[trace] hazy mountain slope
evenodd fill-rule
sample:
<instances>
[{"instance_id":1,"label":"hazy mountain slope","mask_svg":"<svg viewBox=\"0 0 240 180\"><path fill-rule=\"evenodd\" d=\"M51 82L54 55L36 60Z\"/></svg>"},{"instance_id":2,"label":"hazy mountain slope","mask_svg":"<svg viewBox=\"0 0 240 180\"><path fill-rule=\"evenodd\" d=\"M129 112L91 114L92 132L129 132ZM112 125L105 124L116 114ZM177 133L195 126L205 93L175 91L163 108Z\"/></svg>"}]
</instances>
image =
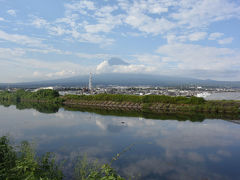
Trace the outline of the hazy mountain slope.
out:
<instances>
[{"instance_id":1,"label":"hazy mountain slope","mask_svg":"<svg viewBox=\"0 0 240 180\"><path fill-rule=\"evenodd\" d=\"M235 81L235 82L224 81L204 80L195 79L191 78L177 77L166 76L143 74L129 74L113 73L109 74L108 73L104 74L97 74L93 75L93 85L126 85L131 86L140 85L163 86L177 86L188 85L192 84L193 85L212 86L217 87L221 86L221 87L225 86L232 87L240 87L240 82ZM89 76L87 75L83 75L85 76L76 76L74 77L61 79L44 81L34 82L22 83L6 84L0 84L0 86L4 87L8 86L13 87L29 87L52 86L88 86L88 80Z\"/></svg>"}]
</instances>

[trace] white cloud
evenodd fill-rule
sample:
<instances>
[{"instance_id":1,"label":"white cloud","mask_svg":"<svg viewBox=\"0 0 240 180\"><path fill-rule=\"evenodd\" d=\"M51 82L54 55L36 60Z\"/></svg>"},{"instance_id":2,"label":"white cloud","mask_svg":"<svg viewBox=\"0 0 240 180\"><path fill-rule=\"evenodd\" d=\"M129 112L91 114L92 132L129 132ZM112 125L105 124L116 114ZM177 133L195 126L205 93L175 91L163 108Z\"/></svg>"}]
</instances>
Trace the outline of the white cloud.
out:
<instances>
[{"instance_id":1,"label":"white cloud","mask_svg":"<svg viewBox=\"0 0 240 180\"><path fill-rule=\"evenodd\" d=\"M152 71L156 69L154 67L150 67L143 65L135 65L131 64L126 66L121 65L115 66L113 70L112 71L112 72L117 73L149 73L154 72Z\"/></svg>"},{"instance_id":2,"label":"white cloud","mask_svg":"<svg viewBox=\"0 0 240 180\"><path fill-rule=\"evenodd\" d=\"M94 4L94 2L86 0L80 0L82 1L75 2L71 4L70 3L66 4L65 5L65 6L68 10L68 12L75 11L80 11L80 13L85 13L84 9L85 10L95 10L96 8Z\"/></svg>"},{"instance_id":3,"label":"white cloud","mask_svg":"<svg viewBox=\"0 0 240 180\"><path fill-rule=\"evenodd\" d=\"M229 61L225 61L229 58L230 58L235 55L233 50L225 48L206 47L198 45L186 44L167 44L169 45L164 45L160 47L157 51L159 53L164 57L168 57L169 63L172 62L177 62L176 66L180 68L189 69L210 69L212 70L221 68L225 68L227 63L229 63Z\"/></svg>"},{"instance_id":4,"label":"white cloud","mask_svg":"<svg viewBox=\"0 0 240 180\"><path fill-rule=\"evenodd\" d=\"M217 33L212 33L210 34L208 39L211 40L215 40L220 38L225 34L223 33L215 32Z\"/></svg>"},{"instance_id":5,"label":"white cloud","mask_svg":"<svg viewBox=\"0 0 240 180\"><path fill-rule=\"evenodd\" d=\"M147 21L142 25L139 28L139 30L147 33L151 33L155 35L162 34L174 28L175 26L176 25L172 22L167 20L168 19L162 18L160 19L158 19Z\"/></svg>"},{"instance_id":6,"label":"white cloud","mask_svg":"<svg viewBox=\"0 0 240 180\"><path fill-rule=\"evenodd\" d=\"M1 76L0 81L5 82L27 81L40 80L54 79L62 77L69 77L74 75L85 74L91 71L93 72L95 68L94 66L86 66L76 63L65 61L60 61L54 62L50 61L46 61L42 59L35 59L27 57L27 52L29 51L34 52L34 49L30 49L26 48L26 49L17 48L13 49L7 48L0 48L0 58ZM8 78L5 77L4 74L8 74Z\"/></svg>"},{"instance_id":7,"label":"white cloud","mask_svg":"<svg viewBox=\"0 0 240 180\"><path fill-rule=\"evenodd\" d=\"M61 49L57 49L50 47L48 47L46 48L41 49L37 48L38 49L34 48L24 48L23 50L27 52L31 52L45 54L53 53L61 55L72 55L73 53L69 51L59 50Z\"/></svg>"},{"instance_id":8,"label":"white cloud","mask_svg":"<svg viewBox=\"0 0 240 180\"><path fill-rule=\"evenodd\" d=\"M121 25L123 20L124 15L112 15L111 12L117 9L115 7L107 6L105 7L104 7L95 12L94 19L95 17L97 21L98 22L93 24L91 23L87 23L84 25L84 29L89 33L97 33L101 32L108 33L110 32L119 25Z\"/></svg>"},{"instance_id":9,"label":"white cloud","mask_svg":"<svg viewBox=\"0 0 240 180\"><path fill-rule=\"evenodd\" d=\"M34 17L34 21L33 19L32 24L33 25L38 28L40 28L48 25L49 24L45 19L37 17Z\"/></svg>"},{"instance_id":10,"label":"white cloud","mask_svg":"<svg viewBox=\"0 0 240 180\"><path fill-rule=\"evenodd\" d=\"M46 76L50 78L52 78L55 77L53 78L60 77L66 77L75 75L77 73L75 71L67 70L62 70L57 72L51 73L47 73Z\"/></svg>"},{"instance_id":11,"label":"white cloud","mask_svg":"<svg viewBox=\"0 0 240 180\"><path fill-rule=\"evenodd\" d=\"M163 44L161 37L165 38L169 44L161 46L158 50L159 54L151 54L151 48L146 49L142 54L134 55L127 55L135 58L132 65L125 66L117 66L111 67L105 62L98 66L99 71L122 72L140 72L163 73L168 74L175 73L202 77L208 75L217 77L221 74L227 78L231 75L239 73L239 54L236 50L187 44L193 42L197 45L197 41L204 40L216 40L216 43L223 45L233 42L233 38L219 32L209 33L208 28L211 24L219 21L237 18L240 19L240 4L235 1L223 0L203 0L199 1L195 0L136 0L132 1L128 0L118 0L114 2L108 1L101 3L91 0L79 0L75 1L69 1L64 5L65 11L63 16L52 20L42 18L42 17L30 16L31 24L35 28L44 28L47 32L46 37L59 40L61 38L66 41L77 43L82 42L96 44L102 47L113 44L117 40L120 34L125 37L124 41L129 41L128 36L134 36L134 40L140 37L147 43L151 43L153 38L156 38L155 43ZM111 56L104 53L114 51L119 47L109 47L101 52L97 49L95 54L79 53L64 51L47 46L42 42L47 42L46 40L21 34L13 33L10 31L0 30L0 37L1 43L9 42L28 47L21 51L20 49L8 49L9 54L14 53L21 55L29 52L42 54L53 53L60 55L69 55L93 61L90 63L93 64L95 59L99 60L103 60ZM66 69L64 67L45 71L39 71L35 69L31 72L39 72L47 74L52 77L70 74L77 71L72 66ZM9 14L16 15L16 10L9 10ZM38 65L47 69L43 62ZM139 47L138 41L131 43ZM21 31L21 27L14 27ZM76 67L80 66L76 63L73 63ZM41 32L42 29L38 29L37 32ZM56 43L56 41L48 41L52 43ZM6 53L3 56L8 57ZM11 63L18 63L14 61ZM29 65L25 62L26 66Z\"/></svg>"},{"instance_id":12,"label":"white cloud","mask_svg":"<svg viewBox=\"0 0 240 180\"><path fill-rule=\"evenodd\" d=\"M165 37L167 40L168 44L173 43L171 42L175 42L176 39L176 35L174 34L169 34Z\"/></svg>"},{"instance_id":13,"label":"white cloud","mask_svg":"<svg viewBox=\"0 0 240 180\"><path fill-rule=\"evenodd\" d=\"M119 5L122 9L127 10L132 9L132 11L147 12L145 13L153 14L162 15L160 14L168 12L168 8L173 5L175 4L173 3L175 2L171 1L172 2L168 1L149 0L145 1L137 0L132 3L129 3L129 1L118 1L119 3Z\"/></svg>"},{"instance_id":14,"label":"white cloud","mask_svg":"<svg viewBox=\"0 0 240 180\"><path fill-rule=\"evenodd\" d=\"M189 40L192 41L198 41L204 39L207 35L207 33L205 32L196 32L189 35Z\"/></svg>"},{"instance_id":15,"label":"white cloud","mask_svg":"<svg viewBox=\"0 0 240 180\"><path fill-rule=\"evenodd\" d=\"M135 65L131 64L127 65L109 65L108 61L104 61L98 65L96 69L96 73L148 73L152 71L153 69L144 65Z\"/></svg>"},{"instance_id":16,"label":"white cloud","mask_svg":"<svg viewBox=\"0 0 240 180\"><path fill-rule=\"evenodd\" d=\"M75 55L80 58L87 59L106 59L112 57L112 55L106 54L94 54L80 53L76 53Z\"/></svg>"},{"instance_id":17,"label":"white cloud","mask_svg":"<svg viewBox=\"0 0 240 180\"><path fill-rule=\"evenodd\" d=\"M70 31L65 29L60 26L56 25L58 26L51 26L46 28L48 29L50 34L53 35L60 36L67 33L70 34Z\"/></svg>"},{"instance_id":18,"label":"white cloud","mask_svg":"<svg viewBox=\"0 0 240 180\"><path fill-rule=\"evenodd\" d=\"M104 46L111 45L114 41L113 39L109 38L104 35L98 33L101 32L110 32L115 26L121 22L120 17L119 18L115 17L113 17L109 14L103 17L100 17L97 24L90 24L86 21L79 21L79 16L76 14L70 14L66 16L65 17L56 19L54 22L48 22L42 18L34 17L34 19L31 24L38 28L44 28L48 31L50 35L57 36L64 36L65 34L66 38L65 39L78 41L81 42L86 42L95 44L99 44L104 47ZM76 8L72 8L72 6L65 5L67 8L66 12L70 13L69 12L69 11L73 13L72 11L78 9Z\"/></svg>"},{"instance_id":19,"label":"white cloud","mask_svg":"<svg viewBox=\"0 0 240 180\"><path fill-rule=\"evenodd\" d=\"M125 9L126 12L119 13L115 13L119 8L117 5L112 6L106 5L98 7L96 5L93 1L84 1L69 3L65 4L66 11L66 15L64 18L60 18L48 28L52 33L50 34L62 35L66 34L71 35L75 39L85 42L85 41L93 43L104 43L103 39L107 39L107 44L111 44L113 40L97 33L101 32L106 33L110 33L117 27L125 22L140 31L147 33L156 35L167 31L173 28L176 25L167 19L163 18L152 18L144 13L155 14L159 14L167 12L168 10L169 3L164 2L152 1L145 2L141 1L137 1L132 4L132 8ZM43 22L42 19L38 19L34 24L38 26L38 27L47 22ZM92 20L84 21L79 21L78 13L80 16L84 16ZM119 1L119 6L123 9L123 4ZM74 15L78 16L72 19L73 14ZM91 40L95 37L96 41ZM65 23L65 25L61 24L58 23Z\"/></svg>"},{"instance_id":20,"label":"white cloud","mask_svg":"<svg viewBox=\"0 0 240 180\"><path fill-rule=\"evenodd\" d=\"M8 9L10 10L7 10L7 13L12 16L16 16L16 11L12 9Z\"/></svg>"},{"instance_id":21,"label":"white cloud","mask_svg":"<svg viewBox=\"0 0 240 180\"><path fill-rule=\"evenodd\" d=\"M61 55L73 55L78 56L78 53L68 52L70 51L64 51L62 50L49 47L41 49L39 48L30 48L26 47L28 48L0 48L1 56L2 54L1 58L2 58L4 54L5 56L9 55L9 57L13 57L13 55L18 56L22 56L28 53L28 52L35 53L46 54L53 53Z\"/></svg>"},{"instance_id":22,"label":"white cloud","mask_svg":"<svg viewBox=\"0 0 240 180\"><path fill-rule=\"evenodd\" d=\"M183 35L185 36L178 36L175 34L168 34L164 37L167 39L167 43L169 44L179 42L179 41L182 42L186 41L187 37L188 36Z\"/></svg>"},{"instance_id":23,"label":"white cloud","mask_svg":"<svg viewBox=\"0 0 240 180\"><path fill-rule=\"evenodd\" d=\"M152 1L152 4L150 1L146 2L142 1L134 1L134 3L128 5L128 9L126 10L126 14L125 23L140 31L147 33L156 35L164 33L174 28L175 24L167 19L163 17L152 18L149 14L160 14L168 11L168 8L163 5L165 3L161 3L157 1Z\"/></svg>"},{"instance_id":24,"label":"white cloud","mask_svg":"<svg viewBox=\"0 0 240 180\"><path fill-rule=\"evenodd\" d=\"M227 1L229 0L210 0L212 1L206 0L199 1L193 0L188 0L186 1L180 1L178 5L179 5L179 7L178 11L170 15L170 16L176 20L177 20L179 25L187 25L189 29L190 28L199 27L205 27L209 25L210 23L214 22L228 19L233 18L240 18L240 7L238 3Z\"/></svg>"},{"instance_id":25,"label":"white cloud","mask_svg":"<svg viewBox=\"0 0 240 180\"><path fill-rule=\"evenodd\" d=\"M0 78L0 81L8 82L25 81L35 81L44 80L55 79L65 77L70 77L74 75L81 75L86 74L95 68L93 67L87 66L83 66L79 64L66 61L58 61L57 64L53 62L49 62L41 60L36 59L32 59L20 57L14 57L14 59L10 59L2 60L0 56L0 66L5 69L2 69L1 73L6 73L8 74L8 78ZM22 78L17 78L20 74Z\"/></svg>"},{"instance_id":26,"label":"white cloud","mask_svg":"<svg viewBox=\"0 0 240 180\"><path fill-rule=\"evenodd\" d=\"M228 79L231 75L231 78L239 79L239 73L238 69L240 68L240 61L239 63L240 53L237 51L226 48L220 48L212 47L197 45L190 44L172 43L174 44L169 44L159 47L157 51L161 56L163 61L173 67L173 70L169 69L169 73L174 73L173 75L181 74L183 76L188 76L200 78L204 78L221 79L221 78Z\"/></svg>"},{"instance_id":27,"label":"white cloud","mask_svg":"<svg viewBox=\"0 0 240 180\"><path fill-rule=\"evenodd\" d=\"M234 38L231 37L227 38L218 40L218 43L222 45L224 44L228 44L232 43L233 39Z\"/></svg>"},{"instance_id":28,"label":"white cloud","mask_svg":"<svg viewBox=\"0 0 240 180\"><path fill-rule=\"evenodd\" d=\"M13 49L9 48L0 48L0 60L11 58L16 57L20 57L24 55L25 55L26 52L22 49L18 48L11 48Z\"/></svg>"},{"instance_id":29,"label":"white cloud","mask_svg":"<svg viewBox=\"0 0 240 180\"><path fill-rule=\"evenodd\" d=\"M114 5L114 6L105 5L107 6L104 6L99 9L95 12L95 16L102 17L108 16L112 14L111 13L117 10L118 10L118 6Z\"/></svg>"},{"instance_id":30,"label":"white cloud","mask_svg":"<svg viewBox=\"0 0 240 180\"><path fill-rule=\"evenodd\" d=\"M42 75L40 72L36 71L34 71L33 74L34 77L38 77Z\"/></svg>"},{"instance_id":31,"label":"white cloud","mask_svg":"<svg viewBox=\"0 0 240 180\"><path fill-rule=\"evenodd\" d=\"M102 33L100 32L107 33L108 33L112 31L117 26L122 24L123 15L120 14L118 15L111 14L119 8L116 6L107 6L109 5L96 9L93 16L90 15L90 17L94 23L90 22L86 22L82 25L86 32L88 34L92 36L96 36L97 33Z\"/></svg>"},{"instance_id":32,"label":"white cloud","mask_svg":"<svg viewBox=\"0 0 240 180\"><path fill-rule=\"evenodd\" d=\"M76 71L81 70L81 71L78 71L82 73L86 71L82 71L85 68L79 64L66 61L58 61L57 66L55 62L51 62L42 60L35 59L23 58L19 58L15 60L18 63L22 63L22 66L34 68L47 70L55 72L68 71Z\"/></svg>"},{"instance_id":33,"label":"white cloud","mask_svg":"<svg viewBox=\"0 0 240 180\"><path fill-rule=\"evenodd\" d=\"M104 60L106 61L104 61L97 66L96 71L98 73L102 73L106 72L111 71L111 67L109 66L108 61Z\"/></svg>"},{"instance_id":34,"label":"white cloud","mask_svg":"<svg viewBox=\"0 0 240 180\"><path fill-rule=\"evenodd\" d=\"M61 23L59 24L64 23L70 25L70 27L74 28L74 27L78 26L77 25L75 21L79 18L79 15L77 14L72 14L72 15L61 18L56 19L55 23Z\"/></svg>"},{"instance_id":35,"label":"white cloud","mask_svg":"<svg viewBox=\"0 0 240 180\"><path fill-rule=\"evenodd\" d=\"M0 21L5 21L5 19L1 17L0 16Z\"/></svg>"},{"instance_id":36,"label":"white cloud","mask_svg":"<svg viewBox=\"0 0 240 180\"><path fill-rule=\"evenodd\" d=\"M106 32L110 32L112 28L113 27L108 26L110 25L104 24L98 24L94 25L86 25L85 28L86 32L91 33Z\"/></svg>"},{"instance_id":37,"label":"white cloud","mask_svg":"<svg viewBox=\"0 0 240 180\"><path fill-rule=\"evenodd\" d=\"M190 34L185 33L184 35L180 35L178 36L175 34L168 34L164 37L167 39L168 44L171 43L181 42L192 41L197 41L205 39L207 35L207 32L195 32L193 33L188 33Z\"/></svg>"},{"instance_id":38,"label":"white cloud","mask_svg":"<svg viewBox=\"0 0 240 180\"><path fill-rule=\"evenodd\" d=\"M140 31L156 35L157 34L161 34L177 28L183 29L187 31L194 28L201 28L206 27L210 24L214 22L228 19L233 18L240 18L240 8L239 4L225 0L213 0L211 1L207 0L199 1L195 0L181 1L172 0L174 1L154 1L156 0L143 1L137 0L132 3L128 1L120 0L118 2L120 7L126 12L126 17L125 22L130 25L134 28ZM170 7L176 9L173 11L167 11ZM206 35L202 34L198 34L201 38ZM192 40L199 39L196 37L191 37ZM151 16L151 14L155 14L157 16Z\"/></svg>"},{"instance_id":39,"label":"white cloud","mask_svg":"<svg viewBox=\"0 0 240 180\"><path fill-rule=\"evenodd\" d=\"M194 0L181 1L173 0L170 1L166 0L161 1L155 0L136 0L132 2L127 0L118 0L116 4L102 3L97 3L96 1L85 0L70 2L65 4L65 16L56 20L55 22L50 23L41 18L36 18L33 24L37 27L43 27L47 29L51 35L56 35L61 36L66 35L72 39L81 42L110 45L114 42L114 39L107 37L118 27L123 27L127 25L138 31L131 33L125 33L125 35L133 35L139 32L152 35L157 35L164 34L168 41L175 41L184 42L188 40L191 41L197 41L202 40L207 37L207 32L202 32L202 30L212 23L218 21L234 18L240 18L240 8L239 4L225 0L204 0L200 1ZM222 35L219 33L213 33L209 35L209 40L217 39ZM179 34L174 33L176 37L166 35L166 33L171 34L176 30L178 30ZM169 7L174 10L169 11Z\"/></svg>"},{"instance_id":40,"label":"white cloud","mask_svg":"<svg viewBox=\"0 0 240 180\"><path fill-rule=\"evenodd\" d=\"M42 42L42 40L38 38L35 38L23 35L15 34L10 34L5 32L1 30L0 31L0 39L11 42L23 45L38 47L41 47L45 46Z\"/></svg>"},{"instance_id":41,"label":"white cloud","mask_svg":"<svg viewBox=\"0 0 240 180\"><path fill-rule=\"evenodd\" d=\"M96 34L86 33L82 33L84 34L79 34L78 41L83 42L88 42L96 44L100 44L100 46L111 45L114 41L114 39L107 38L107 37Z\"/></svg>"},{"instance_id":42,"label":"white cloud","mask_svg":"<svg viewBox=\"0 0 240 180\"><path fill-rule=\"evenodd\" d=\"M149 54L137 54L132 56L135 57L139 63L147 65L156 66L156 65L158 66L162 65L160 64L163 63L161 56L157 55Z\"/></svg>"}]
</instances>

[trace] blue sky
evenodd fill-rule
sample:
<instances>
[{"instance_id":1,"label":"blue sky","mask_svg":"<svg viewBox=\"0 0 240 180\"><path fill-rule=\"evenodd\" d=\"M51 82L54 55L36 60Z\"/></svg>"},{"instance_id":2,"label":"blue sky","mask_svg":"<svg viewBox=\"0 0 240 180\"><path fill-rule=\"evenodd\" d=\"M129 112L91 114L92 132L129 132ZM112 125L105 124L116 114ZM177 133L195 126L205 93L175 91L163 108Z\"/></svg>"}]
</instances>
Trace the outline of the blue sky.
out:
<instances>
[{"instance_id":1,"label":"blue sky","mask_svg":"<svg viewBox=\"0 0 240 180\"><path fill-rule=\"evenodd\" d=\"M86 74L90 72L97 73L115 72L122 73L140 73L190 77L204 79L227 80L240 80L240 0L234 0L116 0L43 0L39 1L25 0L0 0L0 82L18 82L55 79ZM109 65L107 60L113 57L118 57L129 63L124 65Z\"/></svg>"}]
</instances>

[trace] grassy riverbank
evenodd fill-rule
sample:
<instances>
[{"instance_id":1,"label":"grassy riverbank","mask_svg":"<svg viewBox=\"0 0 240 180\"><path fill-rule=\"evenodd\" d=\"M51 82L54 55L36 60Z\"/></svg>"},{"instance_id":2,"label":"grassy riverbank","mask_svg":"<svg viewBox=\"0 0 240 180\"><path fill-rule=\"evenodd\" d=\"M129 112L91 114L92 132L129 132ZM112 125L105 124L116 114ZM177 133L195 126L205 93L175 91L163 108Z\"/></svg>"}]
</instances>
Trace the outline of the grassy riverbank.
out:
<instances>
[{"instance_id":1,"label":"grassy riverbank","mask_svg":"<svg viewBox=\"0 0 240 180\"><path fill-rule=\"evenodd\" d=\"M224 114L240 114L240 101L227 101L223 100L219 101L207 101L202 98L194 97L180 97L182 96L175 97L160 95L146 95L146 96L110 94L86 95L71 95L59 96L58 92L53 90L40 90L36 92L27 92L23 90L19 90L15 92L0 92L0 101L7 102L5 101L18 102L41 102L55 104L60 106L65 105L71 106L73 105L81 107L89 107L101 109L114 110L130 110L138 112L169 113L183 113L190 112L201 113Z\"/></svg>"},{"instance_id":2,"label":"grassy riverbank","mask_svg":"<svg viewBox=\"0 0 240 180\"><path fill-rule=\"evenodd\" d=\"M194 97L175 97L160 95L148 95L144 96L128 95L120 95L102 94L97 95L91 95L87 96L83 95L77 96L79 95L68 95L61 97L63 99L63 103L67 105L77 105L85 107L95 107L105 109L115 110L119 109L123 110L126 109L130 109L142 112L166 113L169 112L192 112L209 113L236 114L240 113L240 101L223 101L225 100L217 101L207 101L202 98Z\"/></svg>"},{"instance_id":3,"label":"grassy riverbank","mask_svg":"<svg viewBox=\"0 0 240 180\"><path fill-rule=\"evenodd\" d=\"M111 94L99 94L97 95L66 95L62 98L66 101L70 100L97 101L104 101L119 102L123 102L142 103L160 103L179 104L192 104L198 105L196 104L201 104L205 103L205 100L203 98L191 97L190 98L181 96L175 97L168 96L162 95L147 95L143 96L131 95Z\"/></svg>"},{"instance_id":4,"label":"grassy riverbank","mask_svg":"<svg viewBox=\"0 0 240 180\"><path fill-rule=\"evenodd\" d=\"M67 105L63 106L65 110L70 111L90 112L105 116L112 116L133 117L141 117L145 119L168 120L188 121L197 122L201 122L205 120L206 119L215 119L232 120L236 120L240 119L239 115L237 114L216 113L210 113L190 112L161 112L157 113L153 112L149 112L135 111L131 109L116 109L118 110L112 109L104 109L101 107L87 107L76 105Z\"/></svg>"},{"instance_id":5,"label":"grassy riverbank","mask_svg":"<svg viewBox=\"0 0 240 180\"><path fill-rule=\"evenodd\" d=\"M53 103L35 102L30 102L26 101L22 102L4 101L0 101L0 105L7 107L14 105L17 107L15 108L20 110L29 109L34 109L39 112L44 113L50 114L51 113L57 113L61 107L68 111L90 112L106 116L112 115L116 116L133 117L142 117L146 119L167 120L177 120L184 121L189 120L193 122L200 122L206 119L214 119L235 120L240 119L240 118L239 114L233 113L234 114L228 113L211 113L205 112L207 113L201 112L157 112L157 113L152 111L150 112L146 112L139 110L138 110L131 108L121 108L119 107L117 108L97 106L82 106L78 104L65 104L65 105Z\"/></svg>"}]
</instances>

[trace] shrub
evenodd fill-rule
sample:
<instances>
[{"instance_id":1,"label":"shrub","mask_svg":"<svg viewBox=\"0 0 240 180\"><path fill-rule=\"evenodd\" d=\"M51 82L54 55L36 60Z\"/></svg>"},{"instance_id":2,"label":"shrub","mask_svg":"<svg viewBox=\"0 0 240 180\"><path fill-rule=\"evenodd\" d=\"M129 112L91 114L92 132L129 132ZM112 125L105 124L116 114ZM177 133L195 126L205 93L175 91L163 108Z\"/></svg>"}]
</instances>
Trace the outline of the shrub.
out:
<instances>
[{"instance_id":1,"label":"shrub","mask_svg":"<svg viewBox=\"0 0 240 180\"><path fill-rule=\"evenodd\" d=\"M57 166L53 157L48 153L43 156L39 158L37 158L33 149L28 142L22 142L19 148L18 149L14 149L10 144L9 139L5 136L4 136L0 138L0 179L10 179L19 180L26 179L37 180L41 179L46 180L59 180L63 179L63 175L61 171L58 166Z\"/></svg>"},{"instance_id":2,"label":"shrub","mask_svg":"<svg viewBox=\"0 0 240 180\"><path fill-rule=\"evenodd\" d=\"M7 180L24 180L63 180L63 174L58 165L56 164L54 156L50 153L47 153L41 157L37 157L34 150L30 144L26 141L22 142L18 148L14 148L10 143L9 138L5 136L0 138L0 179ZM86 157L78 163L75 169L75 179L78 180L124 180L111 166L111 164L96 165L88 164ZM117 154L117 158L121 155Z\"/></svg>"}]
</instances>

